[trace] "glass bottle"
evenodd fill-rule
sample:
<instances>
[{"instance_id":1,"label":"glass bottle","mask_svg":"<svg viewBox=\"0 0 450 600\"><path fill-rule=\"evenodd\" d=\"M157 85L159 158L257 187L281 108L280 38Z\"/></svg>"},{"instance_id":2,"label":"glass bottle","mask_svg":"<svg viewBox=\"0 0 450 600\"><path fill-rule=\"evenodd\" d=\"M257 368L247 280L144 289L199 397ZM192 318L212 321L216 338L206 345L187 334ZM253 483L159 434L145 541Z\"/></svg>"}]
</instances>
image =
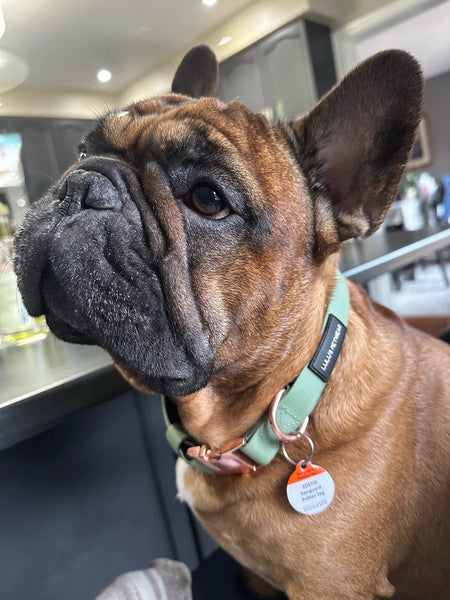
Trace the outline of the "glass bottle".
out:
<instances>
[{"instance_id":1,"label":"glass bottle","mask_svg":"<svg viewBox=\"0 0 450 600\"><path fill-rule=\"evenodd\" d=\"M25 308L17 286L17 281L13 266L13 238L9 218L9 211L5 204L0 203L0 347L12 344L22 344L31 341L44 338L49 331L44 317L33 318L27 312Z\"/></svg>"}]
</instances>

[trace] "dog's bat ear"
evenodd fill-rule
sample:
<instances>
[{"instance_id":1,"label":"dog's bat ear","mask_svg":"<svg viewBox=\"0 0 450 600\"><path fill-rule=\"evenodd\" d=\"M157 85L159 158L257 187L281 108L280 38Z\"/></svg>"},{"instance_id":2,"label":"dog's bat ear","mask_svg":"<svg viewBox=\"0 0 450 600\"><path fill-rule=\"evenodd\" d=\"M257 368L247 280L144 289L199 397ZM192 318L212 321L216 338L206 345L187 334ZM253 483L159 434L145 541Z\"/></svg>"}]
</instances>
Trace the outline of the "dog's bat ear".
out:
<instances>
[{"instance_id":1,"label":"dog's bat ear","mask_svg":"<svg viewBox=\"0 0 450 600\"><path fill-rule=\"evenodd\" d=\"M365 61L350 73L332 90L327 94L311 112L288 125L286 130L298 161L307 179L315 203L316 223L324 230L318 232L319 251L328 253L338 248L340 242L353 237L367 237L379 227L396 193L399 181L415 139L416 131L422 114L423 80L421 70L416 60L405 51L389 50L380 53ZM334 246L326 251L325 246Z\"/></svg>"},{"instance_id":2,"label":"dog's bat ear","mask_svg":"<svg viewBox=\"0 0 450 600\"><path fill-rule=\"evenodd\" d=\"M199 45L194 47L185 55L176 72L172 84L172 92L182 94L196 98L204 96L215 96L218 73L218 66L216 57L211 48L205 45Z\"/></svg>"}]
</instances>

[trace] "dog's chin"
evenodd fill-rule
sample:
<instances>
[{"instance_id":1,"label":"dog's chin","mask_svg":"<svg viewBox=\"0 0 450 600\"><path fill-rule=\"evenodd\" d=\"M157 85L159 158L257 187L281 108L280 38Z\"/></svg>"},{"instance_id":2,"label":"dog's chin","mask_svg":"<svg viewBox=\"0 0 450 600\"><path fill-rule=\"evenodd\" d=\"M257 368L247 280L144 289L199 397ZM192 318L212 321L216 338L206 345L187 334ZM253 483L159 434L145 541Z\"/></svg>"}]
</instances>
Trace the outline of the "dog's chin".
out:
<instances>
[{"instance_id":1,"label":"dog's chin","mask_svg":"<svg viewBox=\"0 0 450 600\"><path fill-rule=\"evenodd\" d=\"M206 386L209 380L207 377L197 377L190 379L182 379L172 380L165 378L161 378L157 380L153 380L152 378L148 378L149 382L147 389L151 389L155 393L169 397L175 398L188 396L198 391Z\"/></svg>"},{"instance_id":2,"label":"dog's chin","mask_svg":"<svg viewBox=\"0 0 450 600\"><path fill-rule=\"evenodd\" d=\"M155 378L148 374L139 374L134 371L115 362L116 367L124 378L129 382L132 387L147 394L158 394L174 398L182 398L198 391L206 386L210 377L197 377L197 379L183 379Z\"/></svg>"},{"instance_id":3,"label":"dog's chin","mask_svg":"<svg viewBox=\"0 0 450 600\"><path fill-rule=\"evenodd\" d=\"M180 360L180 354L171 361L169 355L157 372L155 366L159 361L149 353L147 360L141 361L139 365L133 363L133 357L141 354L140 350L144 345L141 340L134 340L129 338L118 346L114 343L101 343L86 333L75 329L69 324L55 317L51 314L46 314L47 322L51 330L58 338L68 342L89 345L100 345L111 357L117 368L124 378L135 388L149 394L159 394L172 397L181 397L189 395L205 387L212 376L212 364L195 365L187 356Z\"/></svg>"},{"instance_id":4,"label":"dog's chin","mask_svg":"<svg viewBox=\"0 0 450 600\"><path fill-rule=\"evenodd\" d=\"M86 345L96 345L96 341L84 332L75 329L70 325L57 319L50 312L45 314L47 325L55 336L60 339L67 342L72 343Z\"/></svg>"}]
</instances>

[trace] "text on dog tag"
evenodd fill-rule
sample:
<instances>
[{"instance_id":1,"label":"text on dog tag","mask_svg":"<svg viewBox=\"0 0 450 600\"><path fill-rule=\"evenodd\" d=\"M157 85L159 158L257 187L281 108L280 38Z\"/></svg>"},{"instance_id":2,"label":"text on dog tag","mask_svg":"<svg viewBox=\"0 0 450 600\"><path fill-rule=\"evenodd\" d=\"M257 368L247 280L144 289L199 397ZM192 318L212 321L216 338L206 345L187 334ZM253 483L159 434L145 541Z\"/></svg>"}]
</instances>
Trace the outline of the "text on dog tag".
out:
<instances>
[{"instance_id":1,"label":"text on dog tag","mask_svg":"<svg viewBox=\"0 0 450 600\"><path fill-rule=\"evenodd\" d=\"M312 515L317 514L325 510L331 503L334 497L335 490L335 486L332 476L323 468L308 462L303 468L301 460L297 465L295 470L289 478L287 486L287 496L290 503L297 512L307 515Z\"/></svg>"}]
</instances>

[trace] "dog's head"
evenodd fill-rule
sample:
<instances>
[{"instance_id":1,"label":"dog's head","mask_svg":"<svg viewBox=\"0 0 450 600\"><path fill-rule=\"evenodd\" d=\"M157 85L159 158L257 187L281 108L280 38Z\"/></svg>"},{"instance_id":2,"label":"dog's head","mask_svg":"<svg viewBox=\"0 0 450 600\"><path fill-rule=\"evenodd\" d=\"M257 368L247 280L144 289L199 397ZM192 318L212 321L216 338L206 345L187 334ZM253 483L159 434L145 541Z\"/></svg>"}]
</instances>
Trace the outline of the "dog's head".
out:
<instances>
[{"instance_id":1,"label":"dog's head","mask_svg":"<svg viewBox=\"0 0 450 600\"><path fill-rule=\"evenodd\" d=\"M382 52L356 68L305 117L272 127L262 114L253 114L238 100L225 104L212 97L216 85L217 63L210 49L200 45L186 56L174 77L173 93L142 101L101 118L81 147L80 158L30 210L16 240L16 271L25 304L31 315L45 314L50 328L63 340L98 345L106 349L117 363L151 390L182 397L204 387L215 373L231 369L250 355L266 358L265 350L292 326L292 312L306 311L311 280L344 239L368 236L378 228L391 202L414 139L421 112L422 78L416 61L403 51Z\"/></svg>"}]
</instances>

